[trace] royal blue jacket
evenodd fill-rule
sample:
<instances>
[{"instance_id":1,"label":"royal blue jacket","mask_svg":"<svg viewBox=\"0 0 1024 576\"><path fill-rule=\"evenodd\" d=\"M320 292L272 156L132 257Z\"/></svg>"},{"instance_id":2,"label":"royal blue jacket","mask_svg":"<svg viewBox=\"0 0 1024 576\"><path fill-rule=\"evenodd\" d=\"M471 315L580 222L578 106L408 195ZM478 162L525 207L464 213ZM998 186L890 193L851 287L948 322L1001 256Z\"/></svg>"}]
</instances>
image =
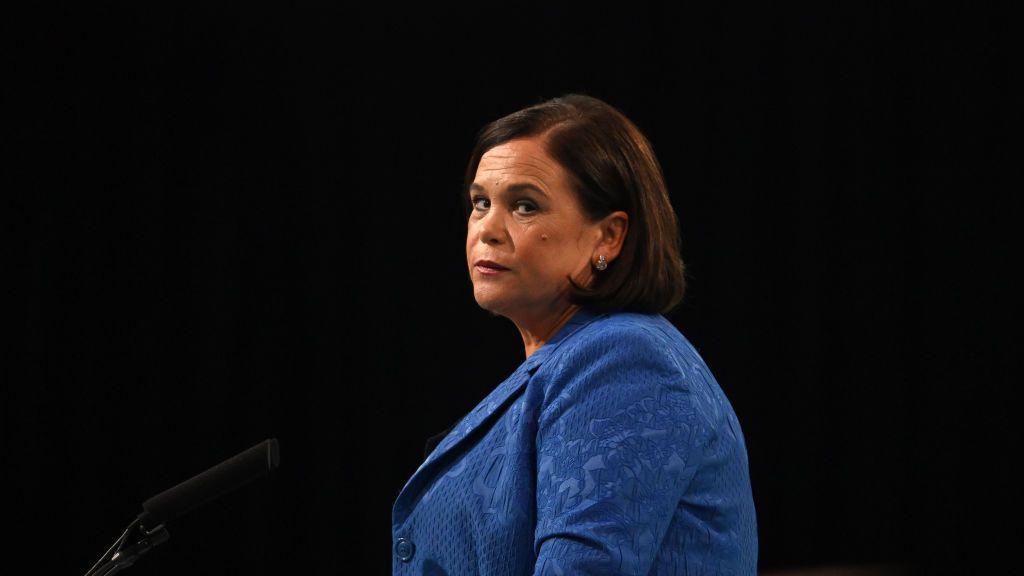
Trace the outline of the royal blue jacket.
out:
<instances>
[{"instance_id":1,"label":"royal blue jacket","mask_svg":"<svg viewBox=\"0 0 1024 576\"><path fill-rule=\"evenodd\" d=\"M744 437L732 406L698 352L664 316L626 312L599 313L583 307L449 432L404 485L392 509L392 570L394 575L680 575L685 574L756 575L758 549L756 522Z\"/></svg>"}]
</instances>

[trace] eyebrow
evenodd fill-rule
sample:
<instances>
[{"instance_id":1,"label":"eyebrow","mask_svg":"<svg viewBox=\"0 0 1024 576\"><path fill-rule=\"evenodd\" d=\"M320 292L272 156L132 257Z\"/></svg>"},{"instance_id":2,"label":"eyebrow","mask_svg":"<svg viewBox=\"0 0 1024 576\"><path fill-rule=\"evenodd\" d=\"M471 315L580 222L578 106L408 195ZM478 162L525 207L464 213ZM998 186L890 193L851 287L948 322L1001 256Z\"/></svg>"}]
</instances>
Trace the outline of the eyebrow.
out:
<instances>
[{"instance_id":1,"label":"eyebrow","mask_svg":"<svg viewBox=\"0 0 1024 576\"><path fill-rule=\"evenodd\" d=\"M514 193L527 190L535 191L545 197L549 196L545 192L535 185L528 183L514 183L506 186L506 192L510 193ZM486 191L486 189L481 185L475 182L470 185L470 191Z\"/></svg>"}]
</instances>

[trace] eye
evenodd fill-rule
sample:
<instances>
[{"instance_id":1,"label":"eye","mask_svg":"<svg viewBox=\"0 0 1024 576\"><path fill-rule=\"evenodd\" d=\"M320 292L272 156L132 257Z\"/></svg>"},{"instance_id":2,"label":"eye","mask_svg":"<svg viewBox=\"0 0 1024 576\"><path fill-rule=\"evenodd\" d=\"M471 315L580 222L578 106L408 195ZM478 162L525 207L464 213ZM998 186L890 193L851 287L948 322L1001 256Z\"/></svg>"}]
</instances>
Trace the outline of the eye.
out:
<instances>
[{"instance_id":1,"label":"eye","mask_svg":"<svg viewBox=\"0 0 1024 576\"><path fill-rule=\"evenodd\" d=\"M526 206L531 210L528 212L520 212L520 214L531 214L537 210L536 206L533 202L527 201L520 201L517 205L517 207Z\"/></svg>"},{"instance_id":2,"label":"eye","mask_svg":"<svg viewBox=\"0 0 1024 576\"><path fill-rule=\"evenodd\" d=\"M490 201L486 197L476 196L472 198L471 203L472 207L477 210L486 210L489 206ZM519 208L525 206L528 211L520 211L519 214L524 215L532 214L538 210L537 206L534 202L527 200L521 200L516 203L516 207ZM482 206L481 207L480 201L488 203Z\"/></svg>"}]
</instances>

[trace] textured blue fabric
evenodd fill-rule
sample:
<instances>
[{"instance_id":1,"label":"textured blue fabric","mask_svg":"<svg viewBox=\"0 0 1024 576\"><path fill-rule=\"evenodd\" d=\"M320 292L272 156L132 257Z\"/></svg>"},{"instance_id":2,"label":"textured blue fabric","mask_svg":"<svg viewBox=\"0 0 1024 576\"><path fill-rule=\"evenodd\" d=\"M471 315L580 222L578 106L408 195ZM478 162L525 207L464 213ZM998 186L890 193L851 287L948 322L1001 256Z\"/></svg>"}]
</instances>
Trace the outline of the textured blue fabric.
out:
<instances>
[{"instance_id":1,"label":"textured blue fabric","mask_svg":"<svg viewBox=\"0 0 1024 576\"><path fill-rule=\"evenodd\" d=\"M683 335L663 316L623 312L599 314L584 307L472 410L437 445L404 486L394 504L392 515L392 570L394 575L563 575L596 574L660 575L705 574L756 575L757 531L744 437L734 410L700 355Z\"/></svg>"}]
</instances>

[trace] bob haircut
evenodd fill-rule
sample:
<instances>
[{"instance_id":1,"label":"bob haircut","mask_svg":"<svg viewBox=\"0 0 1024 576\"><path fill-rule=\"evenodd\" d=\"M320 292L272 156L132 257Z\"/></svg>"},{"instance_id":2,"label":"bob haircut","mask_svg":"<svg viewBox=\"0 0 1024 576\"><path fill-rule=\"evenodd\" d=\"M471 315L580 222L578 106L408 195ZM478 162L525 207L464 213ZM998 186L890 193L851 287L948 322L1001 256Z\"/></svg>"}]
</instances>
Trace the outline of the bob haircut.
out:
<instances>
[{"instance_id":1,"label":"bob haircut","mask_svg":"<svg viewBox=\"0 0 1024 576\"><path fill-rule=\"evenodd\" d=\"M591 224L620 209L629 215L627 232L619 257L609 262L606 270L597 272L589 288L578 284L568 275L570 303L603 311L626 311L667 314L681 302L685 289L685 267L681 257L677 217L671 205L661 168L650 143L633 122L609 104L585 94L566 94L512 113L484 126L478 133L465 176L461 197L467 221L474 209L468 194L481 158L491 148L515 139L539 137L547 154L567 171L577 202Z\"/></svg>"}]
</instances>

